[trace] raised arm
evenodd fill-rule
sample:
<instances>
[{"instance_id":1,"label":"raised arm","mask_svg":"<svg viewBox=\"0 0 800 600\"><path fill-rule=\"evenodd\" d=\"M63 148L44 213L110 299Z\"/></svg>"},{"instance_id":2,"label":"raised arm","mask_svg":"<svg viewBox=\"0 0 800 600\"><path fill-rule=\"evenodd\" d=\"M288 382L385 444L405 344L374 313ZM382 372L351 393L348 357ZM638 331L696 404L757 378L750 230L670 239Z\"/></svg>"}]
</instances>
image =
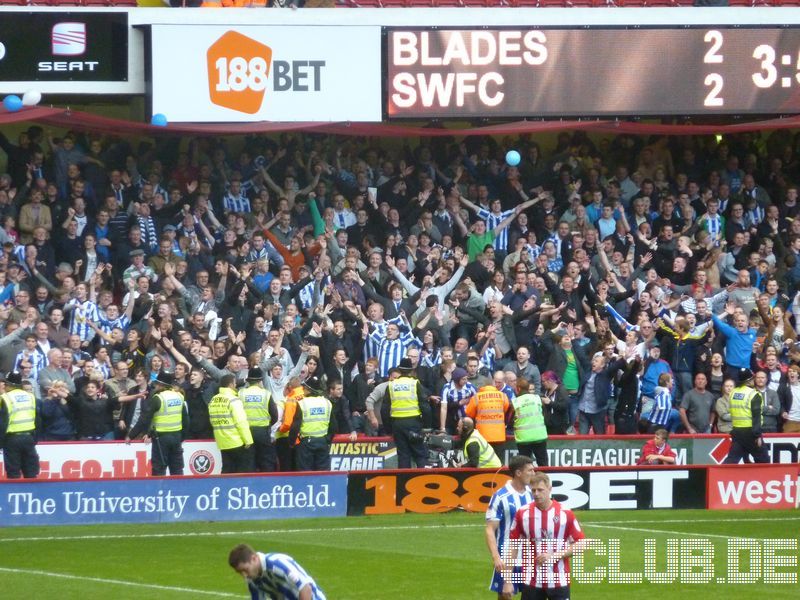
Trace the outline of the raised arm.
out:
<instances>
[{"instance_id":1,"label":"raised arm","mask_svg":"<svg viewBox=\"0 0 800 600\"><path fill-rule=\"evenodd\" d=\"M397 279L410 295L416 294L421 289L411 282L396 268L394 258L387 255L385 259L386 264L390 267L393 275Z\"/></svg>"},{"instance_id":2,"label":"raised arm","mask_svg":"<svg viewBox=\"0 0 800 600\"><path fill-rule=\"evenodd\" d=\"M313 190L318 185L322 169L321 165L315 165L315 171L314 176L307 186L298 191L296 195L303 195L307 194Z\"/></svg>"},{"instance_id":3,"label":"raised arm","mask_svg":"<svg viewBox=\"0 0 800 600\"><path fill-rule=\"evenodd\" d=\"M530 200L524 204L516 206L512 214L511 214L502 221L493 229L493 233L495 237L497 236L515 220L524 209L522 207L531 202Z\"/></svg>"},{"instance_id":4,"label":"raised arm","mask_svg":"<svg viewBox=\"0 0 800 600\"><path fill-rule=\"evenodd\" d=\"M481 212L481 207L475 204L463 196L459 194L459 202L461 203L469 209L476 213Z\"/></svg>"},{"instance_id":5,"label":"raised arm","mask_svg":"<svg viewBox=\"0 0 800 600\"><path fill-rule=\"evenodd\" d=\"M274 192L280 196L284 195L284 190L279 186L275 182L264 167L260 167L260 171L262 175L267 186Z\"/></svg>"}]
</instances>

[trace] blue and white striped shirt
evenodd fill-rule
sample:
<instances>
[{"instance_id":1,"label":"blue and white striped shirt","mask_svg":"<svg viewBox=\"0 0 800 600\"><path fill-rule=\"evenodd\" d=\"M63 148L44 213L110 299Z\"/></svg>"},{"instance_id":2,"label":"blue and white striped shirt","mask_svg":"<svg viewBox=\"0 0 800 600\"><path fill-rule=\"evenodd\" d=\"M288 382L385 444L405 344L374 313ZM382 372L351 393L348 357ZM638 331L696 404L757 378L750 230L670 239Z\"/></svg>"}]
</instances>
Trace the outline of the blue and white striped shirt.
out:
<instances>
[{"instance_id":1,"label":"blue and white striped shirt","mask_svg":"<svg viewBox=\"0 0 800 600\"><path fill-rule=\"evenodd\" d=\"M82 341L88 341L94 338L95 334L94 330L88 325L87 321L99 322L100 318L99 309L95 303L88 300L81 303L75 297L66 304L65 308L74 307L71 313L69 328L70 335L78 335Z\"/></svg>"},{"instance_id":2,"label":"blue and white striped shirt","mask_svg":"<svg viewBox=\"0 0 800 600\"><path fill-rule=\"evenodd\" d=\"M35 350L29 353L25 350L21 350L16 356L14 364L13 371L19 373L21 372L21 367L20 363L24 360L31 364L31 368L29 378L35 381L38 379L38 373L47 366L46 358L39 352Z\"/></svg>"},{"instance_id":3,"label":"blue and white striped shirt","mask_svg":"<svg viewBox=\"0 0 800 600\"><path fill-rule=\"evenodd\" d=\"M724 233L722 223L722 219L719 214L711 215L706 214L705 227L713 241L715 246L719 246Z\"/></svg>"},{"instance_id":4,"label":"blue and white striped shirt","mask_svg":"<svg viewBox=\"0 0 800 600\"><path fill-rule=\"evenodd\" d=\"M268 599L287 600L298 600L303 587L310 586L312 593L311 600L326 600L326 596L313 579L295 560L286 554L276 553L258 553L261 563L262 575L254 579L246 579L252 600L264 600Z\"/></svg>"},{"instance_id":5,"label":"blue and white striped shirt","mask_svg":"<svg viewBox=\"0 0 800 600\"><path fill-rule=\"evenodd\" d=\"M421 366L428 367L435 367L441 364L442 361L441 356L441 351L438 347L434 347L432 351L428 351L425 347L420 349L421 355L419 363Z\"/></svg>"},{"instance_id":6,"label":"blue and white striped shirt","mask_svg":"<svg viewBox=\"0 0 800 600\"><path fill-rule=\"evenodd\" d=\"M477 213L478 217L486 221L487 231L494 230L501 222L514 213L513 209L502 212L498 215L488 210L482 208ZM493 242L493 247L497 250L505 252L508 246L508 228L505 228L497 234Z\"/></svg>"},{"instance_id":7,"label":"blue and white striped shirt","mask_svg":"<svg viewBox=\"0 0 800 600\"><path fill-rule=\"evenodd\" d=\"M648 419L653 425L667 426L672 408L672 393L666 388L657 385L654 403Z\"/></svg>"},{"instance_id":8,"label":"blue and white striped shirt","mask_svg":"<svg viewBox=\"0 0 800 600\"><path fill-rule=\"evenodd\" d=\"M484 352L481 356L479 360L479 369L486 369L491 375L495 369L496 351L493 346L489 346Z\"/></svg>"},{"instance_id":9,"label":"blue and white striped shirt","mask_svg":"<svg viewBox=\"0 0 800 600\"><path fill-rule=\"evenodd\" d=\"M542 251L540 246L536 244L532 245L527 242L523 248L527 250L530 258L534 260L540 255Z\"/></svg>"},{"instance_id":10,"label":"blue and white striped shirt","mask_svg":"<svg viewBox=\"0 0 800 600\"><path fill-rule=\"evenodd\" d=\"M507 481L504 486L496 491L491 498L486 513L486 521L495 521L499 523L496 535L497 546L501 557L503 556L503 550L507 543L517 510L533 501L532 493L527 485L524 492L520 493L515 490L511 481Z\"/></svg>"},{"instance_id":11,"label":"blue and white striped shirt","mask_svg":"<svg viewBox=\"0 0 800 600\"><path fill-rule=\"evenodd\" d=\"M456 386L455 382L449 381L443 388L441 397L441 401L450 405L457 405L464 401L464 405L459 407L459 416L465 416L465 407L467 400L477 393L475 386L471 383L468 382L463 388L459 389Z\"/></svg>"},{"instance_id":12,"label":"blue and white striped shirt","mask_svg":"<svg viewBox=\"0 0 800 600\"><path fill-rule=\"evenodd\" d=\"M508 397L509 401L513 401L516 397L516 393L514 389L508 385L504 384L500 391L506 395Z\"/></svg>"},{"instance_id":13,"label":"blue and white striped shirt","mask_svg":"<svg viewBox=\"0 0 800 600\"><path fill-rule=\"evenodd\" d=\"M102 373L105 380L110 379L112 375L112 371L109 363L97 361L96 359L92 361L95 371Z\"/></svg>"},{"instance_id":14,"label":"blue and white striped shirt","mask_svg":"<svg viewBox=\"0 0 800 600\"><path fill-rule=\"evenodd\" d=\"M381 377L388 377L389 371L398 366L405 355L408 347L415 345L422 346L421 341L409 332L402 333L396 340L389 340L385 335L381 336L374 331L368 336L379 343L378 356L378 371Z\"/></svg>"},{"instance_id":15,"label":"blue and white striped shirt","mask_svg":"<svg viewBox=\"0 0 800 600\"><path fill-rule=\"evenodd\" d=\"M101 317L98 322L98 325L101 331L110 335L114 328L118 328L126 332L130 329L131 321L125 313L113 320L109 320L105 318ZM109 344L104 339L100 342L104 345Z\"/></svg>"},{"instance_id":16,"label":"blue and white striped shirt","mask_svg":"<svg viewBox=\"0 0 800 600\"><path fill-rule=\"evenodd\" d=\"M324 294L322 291L315 302L314 295L314 288L315 284L313 280L300 290L297 297L299 301L300 307L303 310L310 310L317 304L323 304L324 300ZM320 288L324 290L324 283Z\"/></svg>"},{"instance_id":17,"label":"blue and white striped shirt","mask_svg":"<svg viewBox=\"0 0 800 600\"><path fill-rule=\"evenodd\" d=\"M744 213L744 220L745 226L750 227L755 227L759 225L764 220L765 216L765 211L761 206L756 205L753 209L746 210Z\"/></svg>"},{"instance_id":18,"label":"blue and white striped shirt","mask_svg":"<svg viewBox=\"0 0 800 600\"><path fill-rule=\"evenodd\" d=\"M249 199L245 195L240 192L239 196L235 196L230 193L226 194L223 198L223 205L225 213L234 212L251 212L251 208Z\"/></svg>"},{"instance_id":19,"label":"blue and white striped shirt","mask_svg":"<svg viewBox=\"0 0 800 600\"><path fill-rule=\"evenodd\" d=\"M386 331L388 324L393 323L398 325L402 325L402 318L398 316L392 319L380 322L370 321L369 324L373 333L377 333L380 339L371 337L371 335L367 337L364 343L364 360L378 356L380 346L380 342L386 335Z\"/></svg>"}]
</instances>

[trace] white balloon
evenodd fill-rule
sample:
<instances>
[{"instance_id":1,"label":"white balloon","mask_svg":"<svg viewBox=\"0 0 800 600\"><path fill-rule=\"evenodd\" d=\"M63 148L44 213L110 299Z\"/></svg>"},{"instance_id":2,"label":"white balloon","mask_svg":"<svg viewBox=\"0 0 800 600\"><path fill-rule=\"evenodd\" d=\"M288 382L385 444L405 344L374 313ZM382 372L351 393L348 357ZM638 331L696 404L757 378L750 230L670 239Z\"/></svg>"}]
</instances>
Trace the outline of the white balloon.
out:
<instances>
[{"instance_id":1,"label":"white balloon","mask_svg":"<svg viewBox=\"0 0 800 600\"><path fill-rule=\"evenodd\" d=\"M0 43L0 60L1 60L5 57L6 51L5 45L1 42Z\"/></svg>"},{"instance_id":2,"label":"white balloon","mask_svg":"<svg viewBox=\"0 0 800 600\"><path fill-rule=\"evenodd\" d=\"M38 105L42 98L41 92L33 90L29 90L24 93L22 100L23 106L33 106Z\"/></svg>"}]
</instances>

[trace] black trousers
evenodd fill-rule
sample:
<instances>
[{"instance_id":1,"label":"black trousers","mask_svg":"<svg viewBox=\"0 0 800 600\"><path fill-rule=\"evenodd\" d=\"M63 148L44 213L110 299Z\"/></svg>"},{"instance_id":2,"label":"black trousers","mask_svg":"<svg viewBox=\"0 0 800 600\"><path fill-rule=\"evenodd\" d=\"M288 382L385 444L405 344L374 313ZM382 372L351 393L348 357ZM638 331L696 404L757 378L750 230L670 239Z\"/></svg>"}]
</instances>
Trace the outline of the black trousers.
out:
<instances>
[{"instance_id":1,"label":"black trousers","mask_svg":"<svg viewBox=\"0 0 800 600\"><path fill-rule=\"evenodd\" d=\"M162 432L160 433L155 433L152 440L151 455L152 476L165 476L168 468L171 476L183 475L184 469L184 461L182 443L182 432Z\"/></svg>"},{"instance_id":2,"label":"black trousers","mask_svg":"<svg viewBox=\"0 0 800 600\"><path fill-rule=\"evenodd\" d=\"M39 458L35 445L35 440L32 433L24 432L26 433L14 433L6 434L3 450L4 467L7 479L17 479L23 476L27 479L37 478L40 470Z\"/></svg>"},{"instance_id":3,"label":"black trousers","mask_svg":"<svg viewBox=\"0 0 800 600\"><path fill-rule=\"evenodd\" d=\"M276 439L274 444L277 457L278 469L282 472L294 471L294 450L291 445L288 437L282 437Z\"/></svg>"},{"instance_id":4,"label":"black trousers","mask_svg":"<svg viewBox=\"0 0 800 600\"><path fill-rule=\"evenodd\" d=\"M568 586L552 588L538 588L527 586L522 586L522 591L521 600L569 600L570 596L570 587Z\"/></svg>"},{"instance_id":5,"label":"black trousers","mask_svg":"<svg viewBox=\"0 0 800 600\"><path fill-rule=\"evenodd\" d=\"M742 429L736 428L731 431L732 445L730 451L723 464L737 464L744 458L752 456L754 463L769 463L770 459L766 448L763 444L759 447L758 442L759 438L754 437L752 429L748 428Z\"/></svg>"},{"instance_id":6,"label":"black trousers","mask_svg":"<svg viewBox=\"0 0 800 600\"><path fill-rule=\"evenodd\" d=\"M239 447L225 450L221 450L222 464L222 474L233 473L251 473L254 471L253 462L253 455L250 448L246 448L240 445Z\"/></svg>"},{"instance_id":7,"label":"black trousers","mask_svg":"<svg viewBox=\"0 0 800 600\"><path fill-rule=\"evenodd\" d=\"M528 457L535 458L538 467L545 467L549 466L547 452L547 439L536 442L522 443L517 443L518 453Z\"/></svg>"},{"instance_id":8,"label":"black trousers","mask_svg":"<svg viewBox=\"0 0 800 600\"><path fill-rule=\"evenodd\" d=\"M296 449L296 465L298 471L329 471L331 467L330 447L325 436L320 437L304 437L300 438L300 442Z\"/></svg>"},{"instance_id":9,"label":"black trousers","mask_svg":"<svg viewBox=\"0 0 800 600\"><path fill-rule=\"evenodd\" d=\"M411 468L412 457L417 468L425 468L427 465L428 453L425 447L422 435L422 426L420 417L392 418L393 435L397 451L398 463L398 468Z\"/></svg>"},{"instance_id":10,"label":"black trousers","mask_svg":"<svg viewBox=\"0 0 800 600\"><path fill-rule=\"evenodd\" d=\"M269 427L251 427L250 429L254 442L251 450L253 454L254 465L256 472L273 472L277 470L277 460L275 448L271 440L271 433Z\"/></svg>"},{"instance_id":11,"label":"black trousers","mask_svg":"<svg viewBox=\"0 0 800 600\"><path fill-rule=\"evenodd\" d=\"M615 434L620 435L630 435L638 433L638 425L635 416L624 416L617 414L615 420Z\"/></svg>"}]
</instances>

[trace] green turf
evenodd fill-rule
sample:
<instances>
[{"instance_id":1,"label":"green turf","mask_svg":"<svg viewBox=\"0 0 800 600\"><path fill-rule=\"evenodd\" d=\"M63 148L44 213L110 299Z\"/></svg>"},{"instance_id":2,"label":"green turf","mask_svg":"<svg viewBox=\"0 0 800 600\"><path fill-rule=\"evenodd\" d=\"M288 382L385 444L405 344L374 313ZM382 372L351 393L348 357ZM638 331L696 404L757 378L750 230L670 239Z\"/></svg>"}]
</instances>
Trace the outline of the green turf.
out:
<instances>
[{"instance_id":1,"label":"green turf","mask_svg":"<svg viewBox=\"0 0 800 600\"><path fill-rule=\"evenodd\" d=\"M491 568L483 538L483 516L478 514L457 513L440 515L410 515L332 519L229 523L201 523L158 526L108 526L12 528L0 531L0 598L117 599L247 597L242 580L225 564L228 550L238 542L248 542L260 550L285 552L297 558L313 575L331 600L386 599L451 599L492 598L486 588ZM727 537L797 538L800 512L751 512L671 511L578 512L588 536L602 540L620 539L621 571L642 571L644 539L658 539L658 552L664 551L667 539L708 537L715 544L715 577L725 574ZM659 598L707 599L713 594L728 600L762 598L778 600L800 598L799 585L642 584L624 585L575 583L573 598L652 600L654 592ZM587 571L606 560L588 554ZM798 550L792 551L796 566L779 570L798 572ZM664 560L660 557L657 566L664 570ZM160 589L154 585L182 589ZM55 574L74 576L62 579Z\"/></svg>"}]
</instances>

